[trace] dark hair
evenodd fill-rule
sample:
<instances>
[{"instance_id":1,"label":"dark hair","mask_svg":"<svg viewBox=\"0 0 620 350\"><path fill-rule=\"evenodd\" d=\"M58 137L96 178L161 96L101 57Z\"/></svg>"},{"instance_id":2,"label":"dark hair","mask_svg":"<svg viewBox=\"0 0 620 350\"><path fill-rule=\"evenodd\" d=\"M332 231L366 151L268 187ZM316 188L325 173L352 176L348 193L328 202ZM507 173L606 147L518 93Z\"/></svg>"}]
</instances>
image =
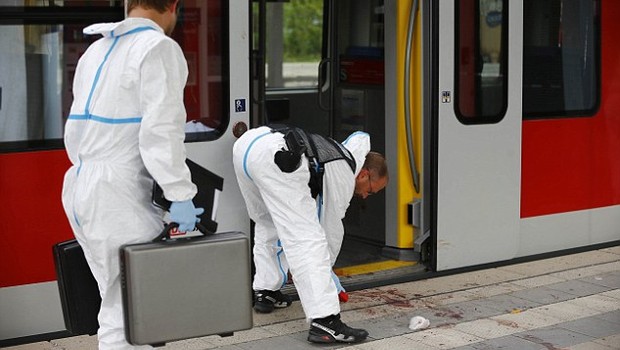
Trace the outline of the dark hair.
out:
<instances>
[{"instance_id":1,"label":"dark hair","mask_svg":"<svg viewBox=\"0 0 620 350\"><path fill-rule=\"evenodd\" d=\"M381 178L388 177L387 163L385 157L381 154L377 152L370 151L366 156L363 168L368 169L370 172L375 174Z\"/></svg>"},{"instance_id":2,"label":"dark hair","mask_svg":"<svg viewBox=\"0 0 620 350\"><path fill-rule=\"evenodd\" d=\"M132 10L137 7L142 7L146 9L154 9L160 13L164 13L170 6L176 2L176 0L127 0L127 14Z\"/></svg>"}]
</instances>

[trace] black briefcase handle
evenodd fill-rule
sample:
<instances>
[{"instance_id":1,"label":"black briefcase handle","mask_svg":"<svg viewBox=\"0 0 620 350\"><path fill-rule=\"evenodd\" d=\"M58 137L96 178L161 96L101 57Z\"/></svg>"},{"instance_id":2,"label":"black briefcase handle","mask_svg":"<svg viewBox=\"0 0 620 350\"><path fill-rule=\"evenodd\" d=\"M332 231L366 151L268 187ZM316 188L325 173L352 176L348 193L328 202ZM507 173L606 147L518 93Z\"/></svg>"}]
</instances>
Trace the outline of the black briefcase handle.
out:
<instances>
[{"instance_id":1,"label":"black briefcase handle","mask_svg":"<svg viewBox=\"0 0 620 350\"><path fill-rule=\"evenodd\" d=\"M151 241L153 242L157 242L171 239L170 233L174 228L178 228L179 224L175 222L170 222L165 225L164 228L160 234ZM215 234L207 229L203 224L199 222L200 223L196 223L196 228L205 236ZM188 240L195 236L187 237Z\"/></svg>"}]
</instances>

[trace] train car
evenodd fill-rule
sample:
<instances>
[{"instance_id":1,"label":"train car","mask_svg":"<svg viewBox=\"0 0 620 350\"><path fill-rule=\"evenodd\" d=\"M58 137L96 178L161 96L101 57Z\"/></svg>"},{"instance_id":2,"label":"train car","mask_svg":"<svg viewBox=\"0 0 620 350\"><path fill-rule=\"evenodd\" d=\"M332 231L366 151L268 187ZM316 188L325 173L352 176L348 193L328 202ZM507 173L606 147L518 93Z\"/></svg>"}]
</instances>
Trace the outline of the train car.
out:
<instances>
[{"instance_id":1,"label":"train car","mask_svg":"<svg viewBox=\"0 0 620 350\"><path fill-rule=\"evenodd\" d=\"M345 219L345 239L335 270L347 290L418 279L496 264L506 264L550 255L620 244L620 88L620 49L613 43L619 30L620 2L595 0L322 0L300 1L184 0L179 24L173 35L183 48L190 71L185 96L187 115L186 144L189 158L225 178L216 219L219 232L234 230L251 234L251 225L232 171L231 146L244 128L275 122L295 125L342 140L353 131L366 131L371 137L373 148L387 155L391 179L386 190L365 200L353 198ZM0 346L70 335L64 325L52 255L53 244L73 238L60 201L63 176L69 165L62 143L63 126L71 100L71 81L77 60L93 38L83 37L81 29L91 23L123 19L123 1L0 0L0 192L5 203L0 211L0 264ZM288 62L286 34L291 23L305 19L303 31L316 36L317 52L308 62ZM285 291L295 293L292 284Z\"/></svg>"},{"instance_id":2,"label":"train car","mask_svg":"<svg viewBox=\"0 0 620 350\"><path fill-rule=\"evenodd\" d=\"M82 35L82 29L90 23L121 21L124 16L123 1L2 1L0 5L0 86L1 91L0 126L0 187L5 204L0 211L0 228L3 242L0 246L0 261L3 266L0 281L0 345L27 341L40 335L50 338L66 336L51 248L55 244L73 237L60 201L63 177L70 164L63 148L62 131L71 102L72 77L79 57L93 39ZM188 157L225 179L216 219L220 230L250 232L250 223L235 181L231 158L234 135L230 130L238 123L249 123L249 58L248 14L251 8L245 0L220 1L184 0L181 10L179 24L172 35L181 46L188 61L189 75L185 91L187 145Z\"/></svg>"}]
</instances>

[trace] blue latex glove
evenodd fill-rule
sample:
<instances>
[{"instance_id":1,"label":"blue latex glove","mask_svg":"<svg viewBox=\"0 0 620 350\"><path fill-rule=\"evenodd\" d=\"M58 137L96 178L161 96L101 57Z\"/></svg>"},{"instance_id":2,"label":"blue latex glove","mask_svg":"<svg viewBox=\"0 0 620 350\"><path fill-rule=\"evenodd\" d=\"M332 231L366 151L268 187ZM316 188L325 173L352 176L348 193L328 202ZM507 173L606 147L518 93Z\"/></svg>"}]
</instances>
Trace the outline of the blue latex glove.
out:
<instances>
[{"instance_id":1,"label":"blue latex glove","mask_svg":"<svg viewBox=\"0 0 620 350\"><path fill-rule=\"evenodd\" d=\"M344 288L343 288L341 284L338 276L332 271L332 279L333 279L336 286L338 292L346 292Z\"/></svg>"},{"instance_id":2,"label":"blue latex glove","mask_svg":"<svg viewBox=\"0 0 620 350\"><path fill-rule=\"evenodd\" d=\"M349 298L348 294L344 288L342 286L338 276L335 274L333 270L332 271L332 278L336 286L338 293L338 297L340 302L347 302Z\"/></svg>"},{"instance_id":3,"label":"blue latex glove","mask_svg":"<svg viewBox=\"0 0 620 350\"><path fill-rule=\"evenodd\" d=\"M178 231L184 232L193 231L195 228L195 224L201 220L197 216L202 214L205 210L202 208L196 208L191 200L185 200L187 201L172 202L170 209L170 217L171 221L179 224Z\"/></svg>"}]
</instances>

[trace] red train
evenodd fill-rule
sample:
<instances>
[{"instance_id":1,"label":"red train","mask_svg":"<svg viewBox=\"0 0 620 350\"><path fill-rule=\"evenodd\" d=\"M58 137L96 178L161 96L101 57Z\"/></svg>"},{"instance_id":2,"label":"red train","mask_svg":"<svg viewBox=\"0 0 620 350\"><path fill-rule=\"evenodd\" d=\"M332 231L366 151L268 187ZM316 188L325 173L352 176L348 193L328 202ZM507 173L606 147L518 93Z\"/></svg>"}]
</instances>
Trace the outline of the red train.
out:
<instances>
[{"instance_id":1,"label":"red train","mask_svg":"<svg viewBox=\"0 0 620 350\"><path fill-rule=\"evenodd\" d=\"M596 0L421 0L315 0L324 15L318 19L323 39L321 71L309 88L272 88L275 71L256 68L266 56L274 66L284 56L275 44L261 52L259 31L252 26L270 26L259 20L263 4L268 12L299 5L296 1L249 4L241 0L185 1L183 18L174 35L184 49L190 70L185 100L188 112L187 145L189 157L225 179L218 210L219 230L252 232L232 170L231 149L236 137L233 130L243 123L251 127L269 121L295 124L315 132L327 133L339 141L356 129L370 133L374 148L386 154L390 165L390 182L385 192L364 202L354 198L345 219L345 242L336 268L345 287L352 288L409 280L491 264L503 264L577 250L620 244L620 51L615 35L620 32L620 2ZM53 244L73 238L59 199L63 177L69 163L62 144L62 128L71 99L70 84L76 61L91 39L83 37L80 30L88 23L123 19L123 1L64 1L64 6L50 8L48 3L20 6L0 4L0 178L0 192L3 203L0 213L0 315L0 346L68 335L63 322L52 255ZM281 29L287 21L273 23L270 30ZM266 89L256 87L256 82L268 84Z\"/></svg>"}]
</instances>

